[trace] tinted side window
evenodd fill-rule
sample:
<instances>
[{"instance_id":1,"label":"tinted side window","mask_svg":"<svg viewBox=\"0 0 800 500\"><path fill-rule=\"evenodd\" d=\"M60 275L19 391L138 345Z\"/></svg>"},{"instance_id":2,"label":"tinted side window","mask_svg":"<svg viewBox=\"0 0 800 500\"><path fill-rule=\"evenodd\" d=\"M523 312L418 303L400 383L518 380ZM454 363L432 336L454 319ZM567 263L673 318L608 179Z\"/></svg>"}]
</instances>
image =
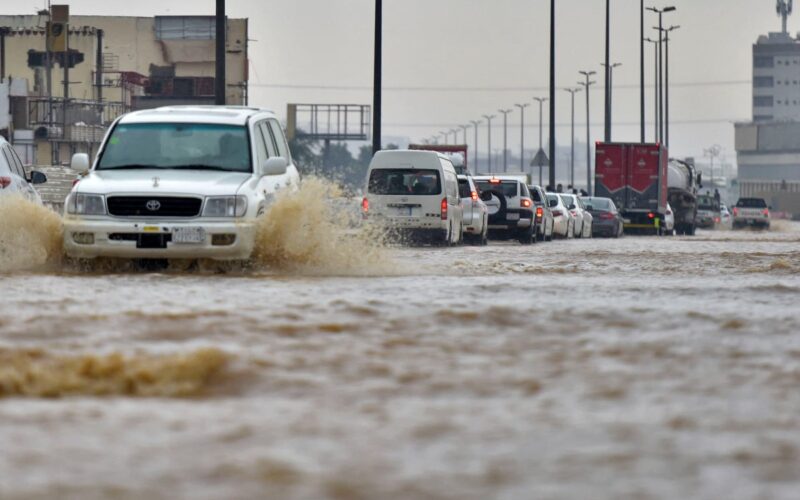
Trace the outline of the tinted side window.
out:
<instances>
[{"instance_id":1,"label":"tinted side window","mask_svg":"<svg viewBox=\"0 0 800 500\"><path fill-rule=\"evenodd\" d=\"M279 155L284 158L288 161L290 161L290 154L288 146L286 142L284 133L277 120L269 120L268 122L270 127L273 134L274 140L276 144Z\"/></svg>"},{"instance_id":2,"label":"tinted side window","mask_svg":"<svg viewBox=\"0 0 800 500\"><path fill-rule=\"evenodd\" d=\"M25 177L25 170L22 162L13 147L8 144L8 151L12 162L16 164L16 166L21 174L21 176Z\"/></svg>"},{"instance_id":3,"label":"tinted side window","mask_svg":"<svg viewBox=\"0 0 800 500\"><path fill-rule=\"evenodd\" d=\"M262 130L261 123L255 125L254 130L254 135L253 140L256 146L258 164L260 165L269 158L266 147L265 139Z\"/></svg>"},{"instance_id":4,"label":"tinted side window","mask_svg":"<svg viewBox=\"0 0 800 500\"><path fill-rule=\"evenodd\" d=\"M530 192L527 186L523 184L520 184L521 194L522 192L521 196L526 197L530 197Z\"/></svg>"},{"instance_id":5,"label":"tinted side window","mask_svg":"<svg viewBox=\"0 0 800 500\"><path fill-rule=\"evenodd\" d=\"M260 125L267 150L270 158L279 156L278 149L277 145L270 130L270 128L266 121L263 121Z\"/></svg>"},{"instance_id":6,"label":"tinted side window","mask_svg":"<svg viewBox=\"0 0 800 500\"><path fill-rule=\"evenodd\" d=\"M469 198L471 195L471 191L469 181L465 179L459 179L458 183L459 187L459 193L461 198Z\"/></svg>"},{"instance_id":7,"label":"tinted side window","mask_svg":"<svg viewBox=\"0 0 800 500\"><path fill-rule=\"evenodd\" d=\"M3 161L7 166L8 170L12 173L16 175L25 178L24 173L20 174L19 169L13 160L8 146L3 146L2 149Z\"/></svg>"}]
</instances>

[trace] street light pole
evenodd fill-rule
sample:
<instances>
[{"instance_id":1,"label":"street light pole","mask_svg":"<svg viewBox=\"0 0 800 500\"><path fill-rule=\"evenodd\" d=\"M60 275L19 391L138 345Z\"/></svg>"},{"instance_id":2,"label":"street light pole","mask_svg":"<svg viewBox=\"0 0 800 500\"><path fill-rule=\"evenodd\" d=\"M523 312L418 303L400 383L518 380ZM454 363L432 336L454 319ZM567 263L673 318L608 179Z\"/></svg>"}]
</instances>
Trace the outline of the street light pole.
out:
<instances>
[{"instance_id":1,"label":"street light pole","mask_svg":"<svg viewBox=\"0 0 800 500\"><path fill-rule=\"evenodd\" d=\"M381 150L381 136L382 92L382 0L375 0L374 45L374 72L373 95L373 112L374 116L373 123L373 143L372 148L374 154Z\"/></svg>"},{"instance_id":2,"label":"street light pole","mask_svg":"<svg viewBox=\"0 0 800 500\"><path fill-rule=\"evenodd\" d=\"M607 142L613 141L613 77L614 69L622 65L622 63L614 63L610 65L610 67L606 68L608 75L607 101L608 105L608 112L607 135L608 137ZM606 65L601 63L601 67Z\"/></svg>"},{"instance_id":3,"label":"street light pole","mask_svg":"<svg viewBox=\"0 0 800 500\"><path fill-rule=\"evenodd\" d=\"M478 142L478 129L481 122L480 120L476 121L469 121L474 127L475 136L474 147L474 161L476 175L479 171L478 164L478 151L479 147Z\"/></svg>"},{"instance_id":4,"label":"street light pole","mask_svg":"<svg viewBox=\"0 0 800 500\"><path fill-rule=\"evenodd\" d=\"M514 105L520 109L520 123L521 127L520 138L520 172L525 172L524 155L524 113L525 109L531 105L528 103L523 104L516 104Z\"/></svg>"},{"instance_id":5,"label":"street light pole","mask_svg":"<svg viewBox=\"0 0 800 500\"><path fill-rule=\"evenodd\" d=\"M659 83L658 101L659 103L659 131L658 142L664 143L664 128L663 124L664 110L663 106L664 102L663 87L662 80L663 82L663 47L662 43L663 29L663 14L667 12L672 12L677 9L673 6L672 6L661 9L650 7L647 9L658 14L659 23L657 28L659 35L658 39L659 63L658 77Z\"/></svg>"},{"instance_id":6,"label":"street light pole","mask_svg":"<svg viewBox=\"0 0 800 500\"><path fill-rule=\"evenodd\" d=\"M575 174L574 170L575 164L574 160L575 152L575 94L582 90L579 88L565 88L564 91L571 93L571 144L570 167L570 184L574 189L575 183Z\"/></svg>"},{"instance_id":7,"label":"street light pole","mask_svg":"<svg viewBox=\"0 0 800 500\"><path fill-rule=\"evenodd\" d=\"M463 132L463 144L466 145L467 143L467 129L470 127L467 125L459 125L459 127ZM467 159L468 158L465 158L465 162Z\"/></svg>"},{"instance_id":8,"label":"street light pole","mask_svg":"<svg viewBox=\"0 0 800 500\"><path fill-rule=\"evenodd\" d=\"M605 142L611 142L611 114L610 77L611 69L609 65L610 63L610 0L606 0L606 13L605 36L605 75L604 79L605 85L605 109L604 132L604 138Z\"/></svg>"},{"instance_id":9,"label":"street light pole","mask_svg":"<svg viewBox=\"0 0 800 500\"><path fill-rule=\"evenodd\" d=\"M543 103L549 100L548 98L542 98L536 97L532 98L539 103L539 151L542 151L543 145ZM543 167L539 166L539 185L542 185L543 181L542 168Z\"/></svg>"},{"instance_id":10,"label":"street light pole","mask_svg":"<svg viewBox=\"0 0 800 500\"><path fill-rule=\"evenodd\" d=\"M503 139L504 137L503 146L503 172L506 173L508 172L508 163L507 158L508 154L507 139L507 118L508 114L512 112L512 109L501 109L497 111L503 114L503 128L504 132Z\"/></svg>"},{"instance_id":11,"label":"street light pole","mask_svg":"<svg viewBox=\"0 0 800 500\"><path fill-rule=\"evenodd\" d=\"M579 82L579 85L583 86L586 96L586 143L587 181L587 191L591 197L592 194L592 188L591 173L592 171L590 131L590 86L597 83L589 79L597 72L594 71L580 71L579 73L585 77L585 82Z\"/></svg>"},{"instance_id":12,"label":"street light pole","mask_svg":"<svg viewBox=\"0 0 800 500\"><path fill-rule=\"evenodd\" d=\"M654 106L654 142L658 142L659 132L659 120L658 97L659 88L658 73L659 62L658 53L658 41L646 37L645 41L653 44L654 50L654 77L653 84L654 88L653 92Z\"/></svg>"},{"instance_id":13,"label":"street light pole","mask_svg":"<svg viewBox=\"0 0 800 500\"><path fill-rule=\"evenodd\" d=\"M680 28L680 26L672 26L669 28L664 30L665 54L665 145L669 150L670 140L670 132L669 115L670 111L669 100L669 50L670 32L671 32Z\"/></svg>"},{"instance_id":14,"label":"street light pole","mask_svg":"<svg viewBox=\"0 0 800 500\"><path fill-rule=\"evenodd\" d=\"M644 27L645 11L644 0L640 0L640 142L645 143L646 136L645 123L645 69L645 40Z\"/></svg>"},{"instance_id":15,"label":"street light pole","mask_svg":"<svg viewBox=\"0 0 800 500\"><path fill-rule=\"evenodd\" d=\"M487 157L488 161L488 172L491 173L492 171L492 160L491 137L492 127L491 123L492 119L496 117L496 115L483 115L483 118L487 120L488 140L488 147L487 149L488 153Z\"/></svg>"},{"instance_id":16,"label":"street light pole","mask_svg":"<svg viewBox=\"0 0 800 500\"><path fill-rule=\"evenodd\" d=\"M555 33L556 28L555 23L555 0L551 0L550 5L550 68L549 97L550 101L549 112L549 128L550 132L549 143L550 158L549 159L549 184L555 187L556 179L555 159L556 153L556 88L555 84L556 80L555 76L556 70L555 45L556 40Z\"/></svg>"}]
</instances>

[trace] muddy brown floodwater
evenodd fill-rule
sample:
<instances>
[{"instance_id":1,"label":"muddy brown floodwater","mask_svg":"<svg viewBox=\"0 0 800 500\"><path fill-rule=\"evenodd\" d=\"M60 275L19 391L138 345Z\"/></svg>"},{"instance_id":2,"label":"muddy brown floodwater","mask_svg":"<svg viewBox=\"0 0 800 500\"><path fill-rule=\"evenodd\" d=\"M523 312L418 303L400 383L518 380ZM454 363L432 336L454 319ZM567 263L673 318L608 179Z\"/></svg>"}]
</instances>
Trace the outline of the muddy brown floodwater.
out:
<instances>
[{"instance_id":1,"label":"muddy brown floodwater","mask_svg":"<svg viewBox=\"0 0 800 500\"><path fill-rule=\"evenodd\" d=\"M267 267L235 273L166 271L162 273L90 272L52 264L28 271L8 269L0 276L0 498L299 499L583 499L658 498L797 499L800 486L800 225L776 222L774 232L703 232L695 237L576 241L531 245L493 244L486 248L365 250L364 269L324 267L322 257L310 268ZM356 246L344 252L352 264Z\"/></svg>"}]
</instances>

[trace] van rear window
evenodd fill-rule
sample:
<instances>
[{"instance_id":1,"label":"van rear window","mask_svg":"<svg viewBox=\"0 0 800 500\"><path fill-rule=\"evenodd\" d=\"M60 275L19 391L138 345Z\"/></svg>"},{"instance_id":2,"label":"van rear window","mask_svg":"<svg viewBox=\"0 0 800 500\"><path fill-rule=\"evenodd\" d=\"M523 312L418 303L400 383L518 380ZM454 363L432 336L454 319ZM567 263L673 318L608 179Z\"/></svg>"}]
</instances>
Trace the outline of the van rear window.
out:
<instances>
[{"instance_id":1,"label":"van rear window","mask_svg":"<svg viewBox=\"0 0 800 500\"><path fill-rule=\"evenodd\" d=\"M399 169L375 169L371 172L368 184L368 190L369 194L386 195L437 195L442 193L440 176L438 170L412 169Z\"/></svg>"}]
</instances>

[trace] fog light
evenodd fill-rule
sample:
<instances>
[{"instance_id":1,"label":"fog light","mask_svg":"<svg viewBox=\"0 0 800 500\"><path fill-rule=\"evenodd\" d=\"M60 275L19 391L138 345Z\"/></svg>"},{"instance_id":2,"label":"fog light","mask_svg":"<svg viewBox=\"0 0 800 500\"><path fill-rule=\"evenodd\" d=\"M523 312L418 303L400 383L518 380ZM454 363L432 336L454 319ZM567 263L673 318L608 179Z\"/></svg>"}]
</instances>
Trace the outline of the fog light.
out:
<instances>
[{"instance_id":1,"label":"fog light","mask_svg":"<svg viewBox=\"0 0 800 500\"><path fill-rule=\"evenodd\" d=\"M72 233L73 240L76 244L85 245L90 245L94 244L95 238L93 233Z\"/></svg>"},{"instance_id":2,"label":"fog light","mask_svg":"<svg viewBox=\"0 0 800 500\"><path fill-rule=\"evenodd\" d=\"M212 237L212 246L229 246L233 244L236 240L236 234L213 234Z\"/></svg>"}]
</instances>

